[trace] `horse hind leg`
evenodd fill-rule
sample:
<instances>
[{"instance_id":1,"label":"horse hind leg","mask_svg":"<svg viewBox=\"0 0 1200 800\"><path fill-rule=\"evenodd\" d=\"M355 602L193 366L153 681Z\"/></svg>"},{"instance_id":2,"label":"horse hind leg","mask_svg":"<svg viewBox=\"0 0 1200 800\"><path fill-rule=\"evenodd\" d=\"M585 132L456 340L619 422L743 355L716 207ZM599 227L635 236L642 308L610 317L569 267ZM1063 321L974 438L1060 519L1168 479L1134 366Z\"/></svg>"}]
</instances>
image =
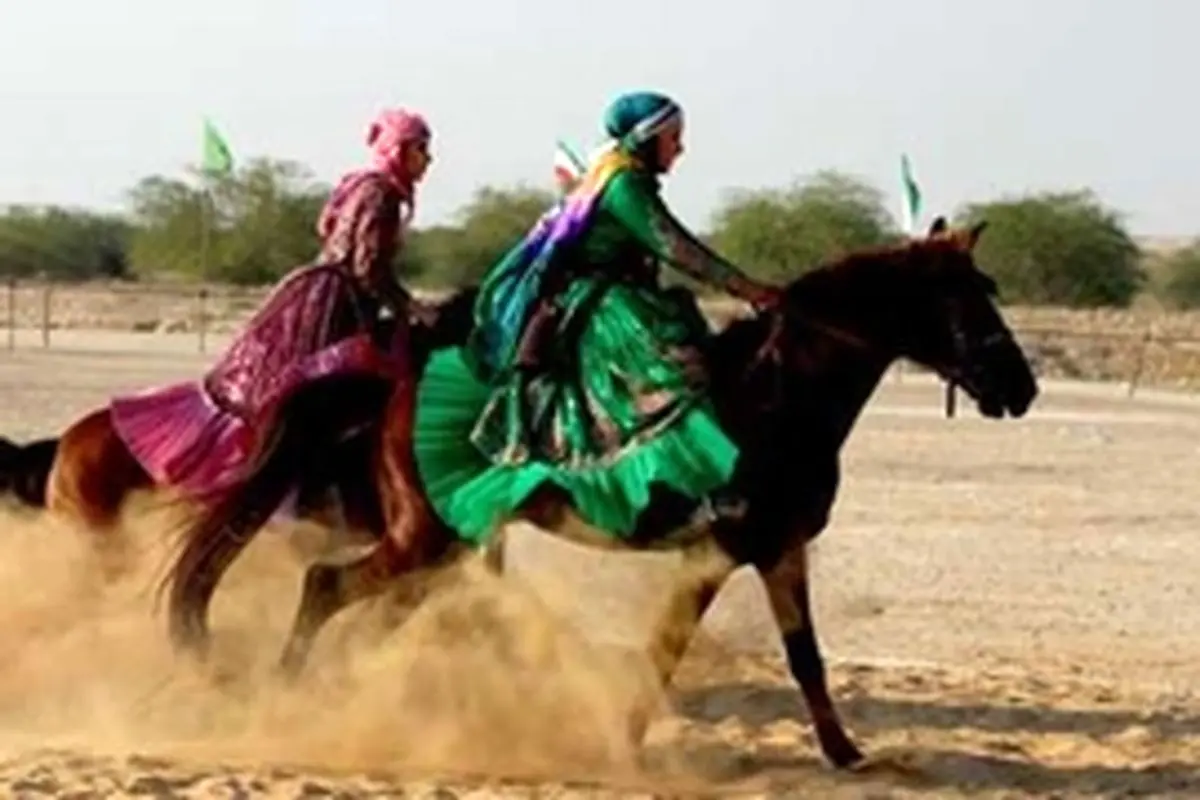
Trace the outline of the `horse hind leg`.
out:
<instances>
[{"instance_id":1,"label":"horse hind leg","mask_svg":"<svg viewBox=\"0 0 1200 800\"><path fill-rule=\"evenodd\" d=\"M446 548L436 555L426 552L405 551L388 538L377 544L366 554L350 562L338 564L328 562L315 564L306 571L303 582L301 600L279 663L280 674L287 680L297 679L307 665L319 633L332 618L351 605L378 597L388 590L404 589L403 597L390 607L389 611L396 611L398 606L403 606L403 610L388 616L386 627L393 629L399 627L425 598L429 588L416 576L417 570L438 570L457 560L461 554L459 548ZM396 582L407 577L412 580L402 585Z\"/></svg>"},{"instance_id":2,"label":"horse hind leg","mask_svg":"<svg viewBox=\"0 0 1200 800\"><path fill-rule=\"evenodd\" d=\"M374 483L378 493L384 526L379 543L365 556L346 564L319 563L309 568L304 579L300 604L279 664L283 676L292 680L303 670L319 632L329 620L347 606L379 595L399 576L439 560L453 542L423 494L412 450L411 436L413 392L412 384L401 384L389 400L374 459Z\"/></svg>"},{"instance_id":3,"label":"horse hind leg","mask_svg":"<svg viewBox=\"0 0 1200 800\"><path fill-rule=\"evenodd\" d=\"M220 579L257 533L266 525L293 485L295 476L306 460L306 448L310 444L297 432L305 429L303 425L291 426L285 423L275 432L261 462L245 480L212 502L187 523L183 536L184 545L166 581L170 591L168 621L170 638L176 649L203 659L207 654L209 639L207 620L208 610Z\"/></svg>"},{"instance_id":4,"label":"horse hind leg","mask_svg":"<svg viewBox=\"0 0 1200 800\"><path fill-rule=\"evenodd\" d=\"M45 504L49 510L66 519L83 524L91 531L103 537L115 531L126 500L132 492L152 486L152 480L114 430L110 413L104 408L81 419L65 432L57 444L46 479Z\"/></svg>"},{"instance_id":5,"label":"horse hind leg","mask_svg":"<svg viewBox=\"0 0 1200 800\"><path fill-rule=\"evenodd\" d=\"M506 555L507 539L506 530L503 525L498 525L485 542L481 549L481 562L488 572L494 576L499 577L504 574L506 566Z\"/></svg>"},{"instance_id":6,"label":"horse hind leg","mask_svg":"<svg viewBox=\"0 0 1200 800\"><path fill-rule=\"evenodd\" d=\"M48 444L41 442L41 452L35 457L45 469L44 504L52 516L86 532L104 578L112 582L130 571L132 556L130 544L119 526L126 501L134 491L153 487L153 481L125 446L113 428L110 413L105 409L84 417L65 432L51 452Z\"/></svg>"},{"instance_id":7,"label":"horse hind leg","mask_svg":"<svg viewBox=\"0 0 1200 800\"><path fill-rule=\"evenodd\" d=\"M667 603L652 632L649 644L649 655L657 681L656 689L660 691L668 685L700 622L722 585L737 566L737 562L710 535L699 539L683 548L681 567ZM651 699L642 699L630 716L628 727L630 741L636 747L641 745L655 709Z\"/></svg>"},{"instance_id":8,"label":"horse hind leg","mask_svg":"<svg viewBox=\"0 0 1200 800\"><path fill-rule=\"evenodd\" d=\"M197 529L204 530L204 534L189 538L172 571L169 602L169 632L171 640L178 651L194 655L202 660L207 655L209 643L207 613L220 579L261 528L266 525L286 490L250 493L253 498L246 506L230 510L234 503L223 504L207 514Z\"/></svg>"}]
</instances>

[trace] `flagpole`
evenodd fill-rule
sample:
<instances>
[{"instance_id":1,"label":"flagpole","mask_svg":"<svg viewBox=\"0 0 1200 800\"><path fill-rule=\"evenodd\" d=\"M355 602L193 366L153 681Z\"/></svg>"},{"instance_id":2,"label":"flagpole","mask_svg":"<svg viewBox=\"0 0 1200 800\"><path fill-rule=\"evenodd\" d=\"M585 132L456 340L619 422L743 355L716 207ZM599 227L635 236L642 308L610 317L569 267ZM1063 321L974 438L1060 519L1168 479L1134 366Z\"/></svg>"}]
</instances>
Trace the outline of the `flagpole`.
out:
<instances>
[{"instance_id":1,"label":"flagpole","mask_svg":"<svg viewBox=\"0 0 1200 800\"><path fill-rule=\"evenodd\" d=\"M907 152L902 152L900 162L901 176L902 225L910 238L917 236L917 224L921 203L919 188Z\"/></svg>"},{"instance_id":2,"label":"flagpole","mask_svg":"<svg viewBox=\"0 0 1200 800\"><path fill-rule=\"evenodd\" d=\"M209 276L209 262L211 242L212 208L212 194L207 171L201 171L201 227L200 258L201 298L206 295ZM199 328L199 352L203 355L206 351L206 321L203 317L207 310L202 302L199 311L201 317L198 322Z\"/></svg>"},{"instance_id":3,"label":"flagpole","mask_svg":"<svg viewBox=\"0 0 1200 800\"><path fill-rule=\"evenodd\" d=\"M916 238L918 217L921 205L919 188L907 152L901 153L902 224L910 238ZM944 385L944 414L947 419L955 418L957 407L957 387L953 379L946 379Z\"/></svg>"},{"instance_id":4,"label":"flagpole","mask_svg":"<svg viewBox=\"0 0 1200 800\"><path fill-rule=\"evenodd\" d=\"M211 121L206 117L203 123L203 145L201 170L201 190L200 194L201 208L200 276L203 285L200 293L202 317L199 340L201 353L206 349L206 327L203 319L205 300L207 296L207 282L210 277L210 263L216 210L213 186L217 179L231 174L233 167L233 158L227 143Z\"/></svg>"}]
</instances>

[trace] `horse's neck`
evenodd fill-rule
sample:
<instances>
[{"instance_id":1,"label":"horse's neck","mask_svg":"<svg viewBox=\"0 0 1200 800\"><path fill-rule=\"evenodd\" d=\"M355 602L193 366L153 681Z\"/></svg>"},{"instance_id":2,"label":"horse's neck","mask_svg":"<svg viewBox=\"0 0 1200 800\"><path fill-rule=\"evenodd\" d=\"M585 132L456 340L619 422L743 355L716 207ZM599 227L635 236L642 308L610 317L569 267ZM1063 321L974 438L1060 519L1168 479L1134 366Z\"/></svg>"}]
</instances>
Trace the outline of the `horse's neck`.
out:
<instances>
[{"instance_id":1,"label":"horse's neck","mask_svg":"<svg viewBox=\"0 0 1200 800\"><path fill-rule=\"evenodd\" d=\"M744 374L719 376L717 401L723 408L723 416L731 422L736 421L776 441L821 442L838 447L843 443L895 357L865 349L859 344L810 329L801 341L790 343L780 366L765 366L761 368L780 370L771 378L778 381L778 394L749 390L744 381ZM752 362L763 343L762 337L747 337L733 347L724 361L740 371Z\"/></svg>"},{"instance_id":2,"label":"horse's neck","mask_svg":"<svg viewBox=\"0 0 1200 800\"><path fill-rule=\"evenodd\" d=\"M781 405L792 410L784 412L781 424L802 433L805 437L820 436L841 447L893 361L893 357L865 352L856 346L842 342L828 341L822 344L825 357L804 364L792 372L786 384L789 390Z\"/></svg>"},{"instance_id":3,"label":"horse's neck","mask_svg":"<svg viewBox=\"0 0 1200 800\"><path fill-rule=\"evenodd\" d=\"M863 256L857 263L808 275L800 280L805 283L801 306L823 310L805 326L805 320L797 320L799 336L792 340L787 383L791 393L782 404L786 409L780 423L808 438L815 437L840 447L847 437L888 369L897 357L884 343L889 339L867 324L877 300L877 287L869 274L856 270L879 263L876 256ZM893 255L885 255L888 262L894 260Z\"/></svg>"}]
</instances>

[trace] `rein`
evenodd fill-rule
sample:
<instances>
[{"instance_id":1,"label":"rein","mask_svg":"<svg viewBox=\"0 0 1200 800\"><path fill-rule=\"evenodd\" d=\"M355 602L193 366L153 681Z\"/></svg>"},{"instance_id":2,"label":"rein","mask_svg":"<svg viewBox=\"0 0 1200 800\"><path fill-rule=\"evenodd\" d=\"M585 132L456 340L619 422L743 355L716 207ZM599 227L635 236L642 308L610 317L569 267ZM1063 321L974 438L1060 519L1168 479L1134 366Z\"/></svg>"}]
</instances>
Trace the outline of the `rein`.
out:
<instances>
[{"instance_id":1,"label":"rein","mask_svg":"<svg viewBox=\"0 0 1200 800\"><path fill-rule=\"evenodd\" d=\"M756 352L745 372L748 376L763 366L771 367L772 386L769 398L761 408L767 410L777 409L782 402L783 389L782 370L784 337L789 323L787 309L783 307L772 310L765 339ZM799 315L794 321L832 339L857 349L872 352L880 349L877 344L843 327L804 315Z\"/></svg>"},{"instance_id":2,"label":"rein","mask_svg":"<svg viewBox=\"0 0 1200 800\"><path fill-rule=\"evenodd\" d=\"M763 343L757 350L746 371L748 375L766 364L772 367L773 384L769 399L761 406L765 410L777 408L782 401L782 358L783 340L789 320L786 309L774 309L768 324L768 331ZM829 338L865 352L878 352L881 348L877 343L845 328L807 315L797 315L793 321ZM938 368L947 384L947 392L952 393L955 387L964 383L965 376L962 369L953 365L944 365ZM1011 335L1003 331L997 331L985 337L975 345L976 349L985 350L1011 340ZM953 334L956 345L964 352L970 348L960 327L955 324Z\"/></svg>"},{"instance_id":3,"label":"rein","mask_svg":"<svg viewBox=\"0 0 1200 800\"><path fill-rule=\"evenodd\" d=\"M876 343L845 328L807 315L800 315L792 321L838 341L860 350L875 351L880 349ZM752 368L767 360L778 362L780 357L781 341L789 321L786 309L780 308L772 311L767 334L764 342L752 360Z\"/></svg>"}]
</instances>

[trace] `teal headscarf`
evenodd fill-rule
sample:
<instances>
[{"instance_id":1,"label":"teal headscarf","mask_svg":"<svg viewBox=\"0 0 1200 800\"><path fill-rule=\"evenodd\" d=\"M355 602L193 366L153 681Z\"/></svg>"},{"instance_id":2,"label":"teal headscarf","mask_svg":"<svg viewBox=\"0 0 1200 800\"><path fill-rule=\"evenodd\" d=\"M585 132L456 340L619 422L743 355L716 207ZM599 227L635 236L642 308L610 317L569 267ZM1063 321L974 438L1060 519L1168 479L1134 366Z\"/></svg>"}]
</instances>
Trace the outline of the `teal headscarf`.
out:
<instances>
[{"instance_id":1,"label":"teal headscarf","mask_svg":"<svg viewBox=\"0 0 1200 800\"><path fill-rule=\"evenodd\" d=\"M660 92L640 91L624 94L611 103L604 116L604 129L619 148L629 153L635 153L671 123L682 117L682 109L678 103Z\"/></svg>"}]
</instances>

